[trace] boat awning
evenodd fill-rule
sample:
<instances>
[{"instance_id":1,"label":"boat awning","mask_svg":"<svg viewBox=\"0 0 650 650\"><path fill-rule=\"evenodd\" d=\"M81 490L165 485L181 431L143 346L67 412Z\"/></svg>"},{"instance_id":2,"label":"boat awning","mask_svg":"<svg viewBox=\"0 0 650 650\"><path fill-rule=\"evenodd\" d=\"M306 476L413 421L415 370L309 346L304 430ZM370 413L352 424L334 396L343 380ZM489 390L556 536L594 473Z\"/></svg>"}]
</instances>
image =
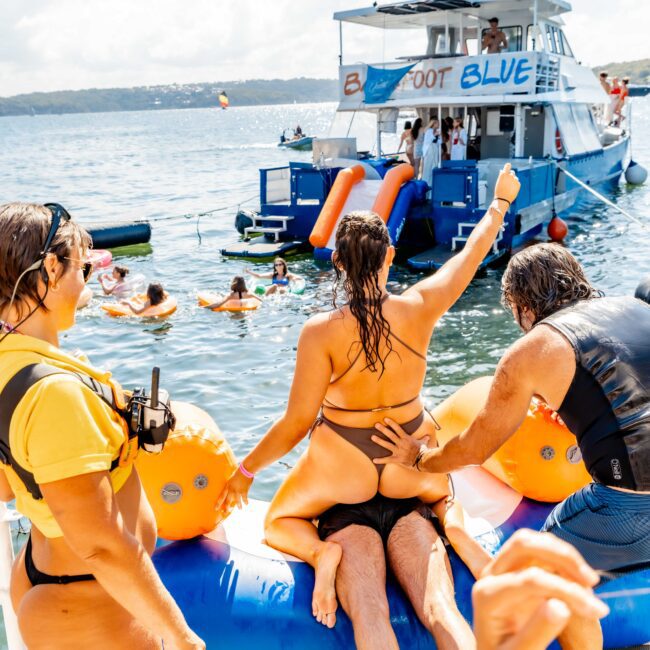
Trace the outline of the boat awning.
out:
<instances>
[{"instance_id":1,"label":"boat awning","mask_svg":"<svg viewBox=\"0 0 650 650\"><path fill-rule=\"evenodd\" d=\"M454 12L466 14L486 21L493 16L504 16L509 12L527 10L532 12L533 0L415 0L410 2L397 2L379 5L353 10L337 12L333 15L334 20L388 29L413 29L433 25L445 25L445 12ZM550 17L571 11L571 5L565 0L537 0L539 17Z\"/></svg>"}]
</instances>

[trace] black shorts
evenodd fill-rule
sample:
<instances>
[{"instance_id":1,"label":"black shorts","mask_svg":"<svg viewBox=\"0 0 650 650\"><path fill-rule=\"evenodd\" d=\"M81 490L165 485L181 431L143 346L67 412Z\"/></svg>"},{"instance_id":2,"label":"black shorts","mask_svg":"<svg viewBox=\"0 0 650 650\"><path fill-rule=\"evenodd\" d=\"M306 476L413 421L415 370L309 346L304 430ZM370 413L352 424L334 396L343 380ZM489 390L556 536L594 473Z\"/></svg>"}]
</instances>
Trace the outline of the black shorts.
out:
<instances>
[{"instance_id":1,"label":"black shorts","mask_svg":"<svg viewBox=\"0 0 650 650\"><path fill-rule=\"evenodd\" d=\"M417 498L403 499L392 499L377 493L371 500L357 504L337 504L323 513L320 517L318 523L318 533L321 540L325 540L331 535L351 525L357 525L369 527L379 533L385 546L392 530L398 521L403 517L415 512L432 523L442 537L441 527L437 518L433 513L430 507Z\"/></svg>"}]
</instances>

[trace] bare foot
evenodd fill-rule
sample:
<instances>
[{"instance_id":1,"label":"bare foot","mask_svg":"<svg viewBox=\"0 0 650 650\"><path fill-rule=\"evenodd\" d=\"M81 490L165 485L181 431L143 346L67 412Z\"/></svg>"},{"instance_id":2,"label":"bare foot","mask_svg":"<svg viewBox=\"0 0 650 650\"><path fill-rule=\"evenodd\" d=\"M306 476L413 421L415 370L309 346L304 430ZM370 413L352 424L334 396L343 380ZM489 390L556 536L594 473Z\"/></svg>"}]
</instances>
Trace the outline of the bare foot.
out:
<instances>
[{"instance_id":1,"label":"bare foot","mask_svg":"<svg viewBox=\"0 0 650 650\"><path fill-rule=\"evenodd\" d=\"M317 621L330 628L334 627L336 620L336 610L338 605L335 588L336 573L342 556L342 548L338 543L324 542L321 551L316 555L315 580L312 602L312 608L313 614Z\"/></svg>"}]
</instances>

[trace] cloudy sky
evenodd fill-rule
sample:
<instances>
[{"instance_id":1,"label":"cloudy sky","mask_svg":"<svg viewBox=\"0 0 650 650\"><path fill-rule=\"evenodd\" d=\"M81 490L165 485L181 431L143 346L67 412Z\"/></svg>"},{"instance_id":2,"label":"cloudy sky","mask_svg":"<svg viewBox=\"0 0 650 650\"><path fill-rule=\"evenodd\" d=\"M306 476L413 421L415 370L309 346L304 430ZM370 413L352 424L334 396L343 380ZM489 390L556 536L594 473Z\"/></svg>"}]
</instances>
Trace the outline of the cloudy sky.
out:
<instances>
[{"instance_id":1,"label":"cloudy sky","mask_svg":"<svg viewBox=\"0 0 650 650\"><path fill-rule=\"evenodd\" d=\"M334 11L371 5L372 0L0 0L0 97L34 91L236 80L255 78L289 78L299 76L333 78L337 76L338 26L331 18ZM566 31L578 59L590 65L649 57L647 28L650 22L650 0L572 0L574 11L566 19ZM385 42L377 29L349 27L346 60L376 61L395 52L405 54L420 48L419 43Z\"/></svg>"}]
</instances>

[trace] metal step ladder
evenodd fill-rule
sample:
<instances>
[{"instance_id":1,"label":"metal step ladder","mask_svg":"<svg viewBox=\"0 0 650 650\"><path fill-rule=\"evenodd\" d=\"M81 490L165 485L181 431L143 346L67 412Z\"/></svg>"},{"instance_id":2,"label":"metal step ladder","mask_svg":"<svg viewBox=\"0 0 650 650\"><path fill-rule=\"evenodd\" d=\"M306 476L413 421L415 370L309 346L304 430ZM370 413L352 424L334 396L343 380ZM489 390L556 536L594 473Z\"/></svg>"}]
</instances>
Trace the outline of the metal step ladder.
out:
<instances>
[{"instance_id":1,"label":"metal step ladder","mask_svg":"<svg viewBox=\"0 0 650 650\"><path fill-rule=\"evenodd\" d=\"M254 225L244 228L244 237L250 237L251 233L274 233L274 242L278 242L280 234L287 231L287 223L295 218L291 216L261 215L256 214L251 216ZM280 222L282 226L267 226L268 222Z\"/></svg>"},{"instance_id":2,"label":"metal step ladder","mask_svg":"<svg viewBox=\"0 0 650 650\"><path fill-rule=\"evenodd\" d=\"M452 238L451 250L456 251L459 243L466 243L473 230L477 224L476 223L458 222L458 235ZM498 244L503 238L503 234L505 223L500 229L499 233L492 247L493 254L498 252ZM466 229L469 231L465 234L462 232Z\"/></svg>"}]
</instances>

